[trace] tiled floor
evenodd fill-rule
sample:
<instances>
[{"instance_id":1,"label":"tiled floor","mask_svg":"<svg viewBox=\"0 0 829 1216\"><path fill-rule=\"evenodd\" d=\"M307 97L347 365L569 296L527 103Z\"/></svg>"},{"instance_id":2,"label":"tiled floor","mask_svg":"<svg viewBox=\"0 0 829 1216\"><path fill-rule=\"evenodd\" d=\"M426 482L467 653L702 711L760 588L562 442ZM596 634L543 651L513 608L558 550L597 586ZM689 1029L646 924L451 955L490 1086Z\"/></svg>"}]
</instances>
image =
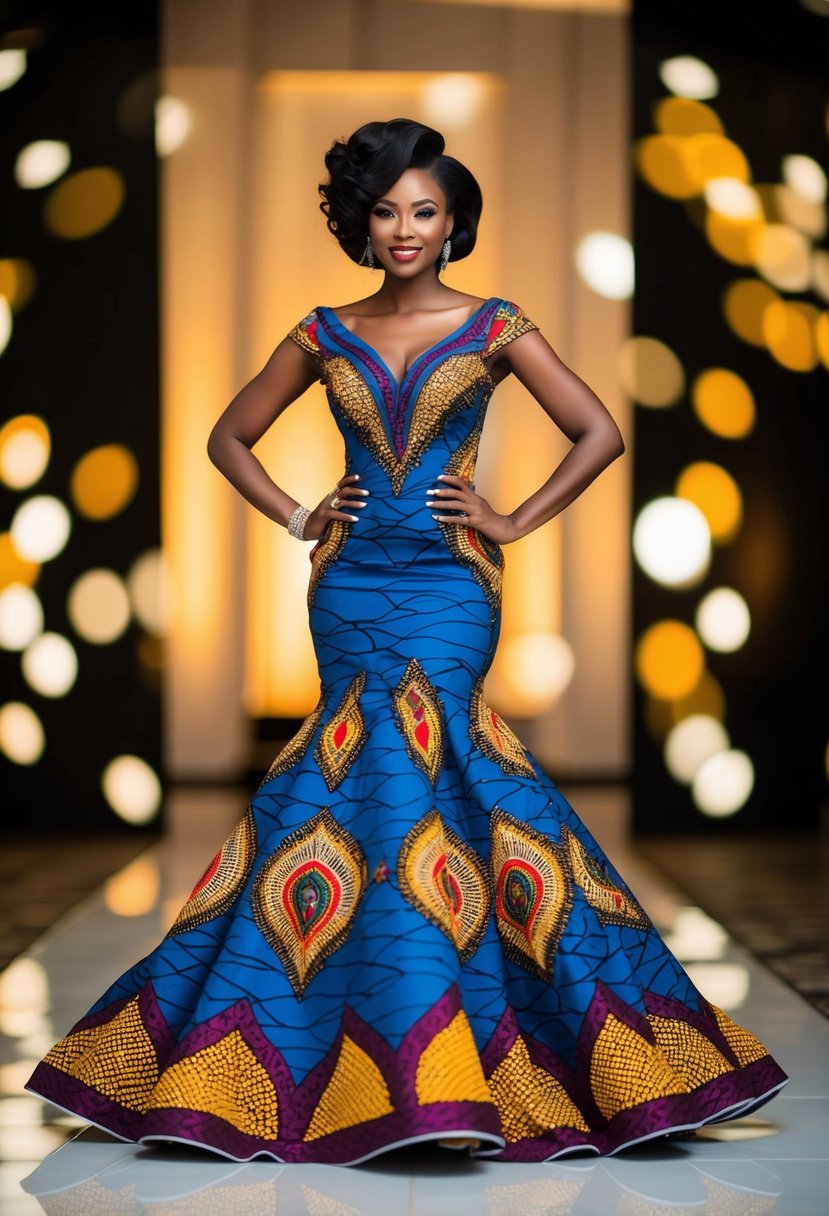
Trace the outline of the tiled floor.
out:
<instances>
[{"instance_id":1,"label":"tiled floor","mask_svg":"<svg viewBox=\"0 0 829 1216\"><path fill-rule=\"evenodd\" d=\"M703 1216L826 1216L829 1204L829 1022L734 943L715 921L691 906L659 875L626 849L616 829L624 819L614 794L593 798L577 793L575 802L706 994L761 1037L793 1078L782 1095L753 1118L711 1128L691 1139L657 1143L612 1159L569 1159L566 1163L526 1166L477 1161L430 1146L401 1150L358 1167L286 1166L263 1162L242 1165L191 1152L141 1148L111 1140L21 1092L32 1064L125 966L157 944L201 869L243 808L237 794L181 797L166 840L135 860L52 929L0 976L0 1211L5 1216L26 1216L43 1212L60 1216L213 1216L393 1216L496 1213L500 1216L655 1216L690 1212Z\"/></svg>"}]
</instances>

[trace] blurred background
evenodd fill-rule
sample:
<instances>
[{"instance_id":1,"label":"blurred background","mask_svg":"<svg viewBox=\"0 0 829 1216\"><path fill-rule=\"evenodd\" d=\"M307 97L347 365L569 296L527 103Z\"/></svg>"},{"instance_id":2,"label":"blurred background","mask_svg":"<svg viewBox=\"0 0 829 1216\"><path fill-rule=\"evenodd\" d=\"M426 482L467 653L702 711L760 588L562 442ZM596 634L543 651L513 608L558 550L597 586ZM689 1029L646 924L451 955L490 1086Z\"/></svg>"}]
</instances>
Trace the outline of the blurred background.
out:
<instances>
[{"instance_id":1,"label":"blurred background","mask_svg":"<svg viewBox=\"0 0 829 1216\"><path fill-rule=\"evenodd\" d=\"M482 183L485 206L478 249L446 274L452 287L518 300L566 362L601 395L624 431L628 452L565 515L508 549L502 643L488 683L489 698L580 807L608 796L618 820L691 878L687 840L735 849L794 832L812 849L825 812L829 732L827 560L829 308L827 224L829 2L776 0L768 5L661 5L653 0L317 0L312 9L275 0L80 3L0 3L0 778L10 874L49 864L77 876L73 897L175 825L176 796L228 790L237 816L280 746L316 702L318 686L306 620L307 550L247 506L209 463L204 446L214 420L292 325L318 303L339 303L370 291L370 273L343 258L317 209L324 150L366 120L408 115L438 127ZM519 385L506 382L492 403L478 483L503 510L532 493L567 447ZM288 412L255 449L275 479L299 500L316 503L341 470L339 440L318 385ZM44 896L6 955L53 907ZM771 856L765 846L748 866L757 880Z\"/></svg>"}]
</instances>

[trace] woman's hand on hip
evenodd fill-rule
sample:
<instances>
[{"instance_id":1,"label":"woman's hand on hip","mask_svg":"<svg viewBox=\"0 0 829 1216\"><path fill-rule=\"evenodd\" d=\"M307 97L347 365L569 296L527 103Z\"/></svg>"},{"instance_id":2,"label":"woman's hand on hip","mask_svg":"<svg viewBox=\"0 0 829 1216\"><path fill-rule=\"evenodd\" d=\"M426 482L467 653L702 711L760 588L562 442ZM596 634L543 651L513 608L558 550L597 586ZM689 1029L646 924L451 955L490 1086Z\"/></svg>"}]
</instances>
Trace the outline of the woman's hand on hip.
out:
<instances>
[{"instance_id":1,"label":"woman's hand on hip","mask_svg":"<svg viewBox=\"0 0 829 1216\"><path fill-rule=\"evenodd\" d=\"M333 490L329 492L313 510L307 520L304 531L304 538L311 540L319 539L331 521L336 520L347 522L355 522L358 518L358 514L354 514L352 510L365 507L369 491L359 487L359 474L350 474L339 480Z\"/></svg>"},{"instance_id":2,"label":"woman's hand on hip","mask_svg":"<svg viewBox=\"0 0 829 1216\"><path fill-rule=\"evenodd\" d=\"M497 544L506 544L519 539L519 534L510 516L497 513L484 498L476 493L473 486L461 477L445 474L438 477L443 484L440 488L427 491L429 498L427 504L432 510L434 519L440 523L472 527ZM445 514L451 512L458 514Z\"/></svg>"}]
</instances>

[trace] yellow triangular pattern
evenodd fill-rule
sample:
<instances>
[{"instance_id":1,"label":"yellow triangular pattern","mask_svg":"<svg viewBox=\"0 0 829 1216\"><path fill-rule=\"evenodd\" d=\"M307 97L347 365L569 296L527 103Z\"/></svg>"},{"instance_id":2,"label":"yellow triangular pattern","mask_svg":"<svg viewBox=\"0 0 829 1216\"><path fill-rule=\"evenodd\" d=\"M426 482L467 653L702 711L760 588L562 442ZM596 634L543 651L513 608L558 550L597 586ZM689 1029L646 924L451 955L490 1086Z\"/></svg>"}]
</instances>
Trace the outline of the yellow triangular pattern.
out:
<instances>
[{"instance_id":1,"label":"yellow triangular pattern","mask_svg":"<svg viewBox=\"0 0 829 1216\"><path fill-rule=\"evenodd\" d=\"M346 1034L343 1039L336 1067L317 1105L303 1139L309 1141L334 1132L368 1122L394 1112L389 1091L381 1071L368 1054Z\"/></svg>"},{"instance_id":2,"label":"yellow triangular pattern","mask_svg":"<svg viewBox=\"0 0 829 1216\"><path fill-rule=\"evenodd\" d=\"M756 1037L733 1021L729 1016L716 1006L712 1006L719 1028L735 1055L740 1065L744 1066L765 1057L768 1053L766 1048Z\"/></svg>"},{"instance_id":3,"label":"yellow triangular pattern","mask_svg":"<svg viewBox=\"0 0 829 1216\"><path fill-rule=\"evenodd\" d=\"M179 1108L207 1113L222 1119L244 1134L261 1139L276 1139L278 1132L278 1107L276 1091L266 1070L258 1060L238 1029L234 1029L219 1041L176 1062L163 1072L148 1104L148 1108Z\"/></svg>"},{"instance_id":4,"label":"yellow triangular pattern","mask_svg":"<svg viewBox=\"0 0 829 1216\"><path fill-rule=\"evenodd\" d=\"M421 1054L418 1062L415 1079L415 1091L419 1104L466 1101L492 1103L492 1097L484 1075L478 1051L467 1016L460 1009L447 1026L437 1033Z\"/></svg>"},{"instance_id":5,"label":"yellow triangular pattern","mask_svg":"<svg viewBox=\"0 0 829 1216\"><path fill-rule=\"evenodd\" d=\"M69 1035L56 1044L45 1057L45 1062L70 1075L129 1110L141 1112L146 1108L147 1100L158 1078L158 1067L155 1049L140 1016L138 997L134 997L109 1021L98 1026L83 1029Z\"/></svg>"},{"instance_id":6,"label":"yellow triangular pattern","mask_svg":"<svg viewBox=\"0 0 829 1216\"><path fill-rule=\"evenodd\" d=\"M649 1014L649 1021L653 1030L657 1045L672 1068L684 1079L691 1090L731 1070L732 1066L704 1034L686 1022Z\"/></svg>"},{"instance_id":7,"label":"yellow triangular pattern","mask_svg":"<svg viewBox=\"0 0 829 1216\"><path fill-rule=\"evenodd\" d=\"M651 1044L638 1033L609 1012L595 1042L591 1057L590 1080L593 1097L602 1114L608 1119L620 1112L647 1101L688 1092L688 1087L681 1076L673 1069L658 1048Z\"/></svg>"},{"instance_id":8,"label":"yellow triangular pattern","mask_svg":"<svg viewBox=\"0 0 829 1216\"><path fill-rule=\"evenodd\" d=\"M489 1078L489 1088L499 1110L504 1136L508 1143L515 1143L523 1139L536 1137L559 1128L573 1128L585 1132L590 1131L582 1113L567 1093L560 1081L543 1068L533 1063L525 1042L519 1035L507 1054Z\"/></svg>"}]
</instances>

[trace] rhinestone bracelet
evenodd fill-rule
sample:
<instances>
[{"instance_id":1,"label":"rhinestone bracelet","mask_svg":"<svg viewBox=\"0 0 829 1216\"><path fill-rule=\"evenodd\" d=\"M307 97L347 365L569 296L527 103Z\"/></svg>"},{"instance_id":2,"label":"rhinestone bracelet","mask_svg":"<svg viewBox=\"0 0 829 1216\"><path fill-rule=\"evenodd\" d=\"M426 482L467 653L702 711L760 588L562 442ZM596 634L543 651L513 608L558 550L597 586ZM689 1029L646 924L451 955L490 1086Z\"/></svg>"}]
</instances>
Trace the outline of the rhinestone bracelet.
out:
<instances>
[{"instance_id":1,"label":"rhinestone bracelet","mask_svg":"<svg viewBox=\"0 0 829 1216\"><path fill-rule=\"evenodd\" d=\"M295 510L288 521L287 528L288 533L293 537L299 540L305 540L304 533L306 524L311 512L308 508L300 505Z\"/></svg>"}]
</instances>

